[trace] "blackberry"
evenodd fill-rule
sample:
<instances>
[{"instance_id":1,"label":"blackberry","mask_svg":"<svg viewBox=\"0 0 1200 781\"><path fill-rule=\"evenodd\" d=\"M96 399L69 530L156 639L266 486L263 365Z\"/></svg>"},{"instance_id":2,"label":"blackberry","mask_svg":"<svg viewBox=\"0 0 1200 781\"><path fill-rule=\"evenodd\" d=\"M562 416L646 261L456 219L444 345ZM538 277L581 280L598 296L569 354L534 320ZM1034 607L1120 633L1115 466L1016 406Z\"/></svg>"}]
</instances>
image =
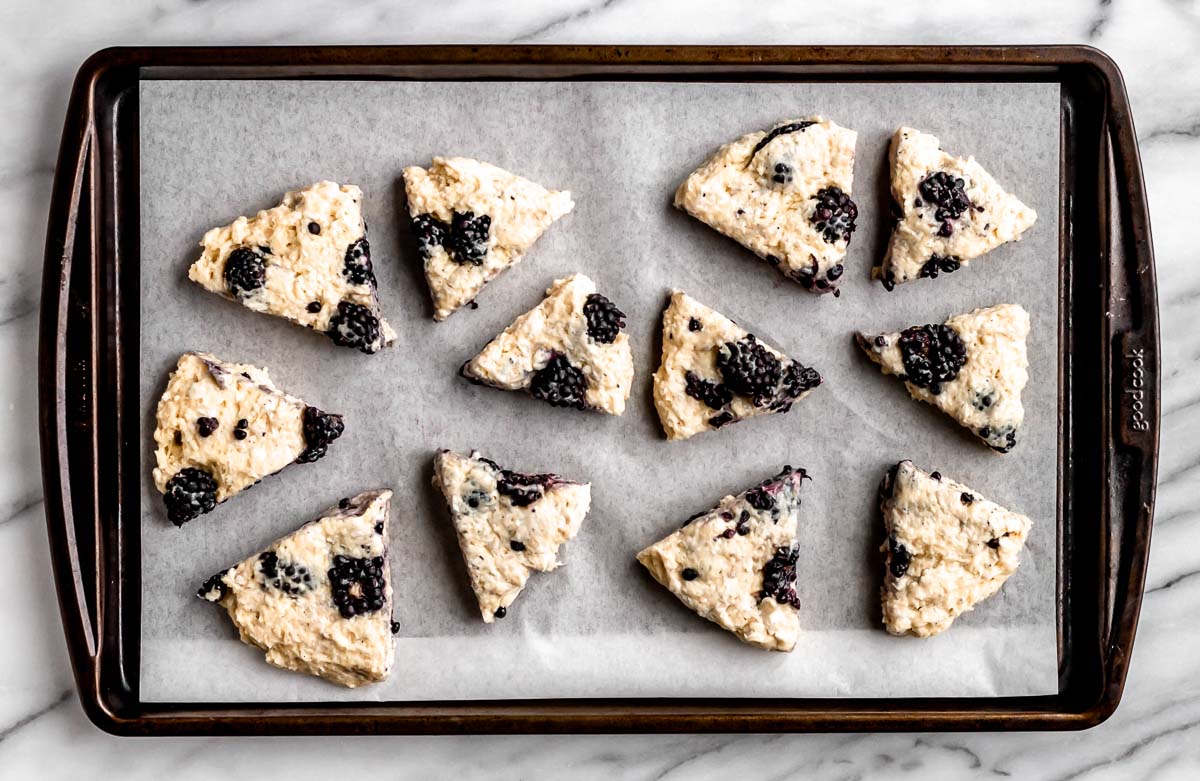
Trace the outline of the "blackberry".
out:
<instances>
[{"instance_id":1,"label":"blackberry","mask_svg":"<svg viewBox=\"0 0 1200 781\"><path fill-rule=\"evenodd\" d=\"M201 417L197 419L197 426L199 437L206 438L216 431L219 426L219 421L213 417Z\"/></svg>"},{"instance_id":2,"label":"blackberry","mask_svg":"<svg viewBox=\"0 0 1200 781\"><path fill-rule=\"evenodd\" d=\"M179 526L215 508L217 485L212 475L205 471L194 467L186 467L177 473L167 482L163 500L168 512L168 517L174 525Z\"/></svg>"},{"instance_id":3,"label":"blackberry","mask_svg":"<svg viewBox=\"0 0 1200 781\"><path fill-rule=\"evenodd\" d=\"M197 597L211 601L218 602L226 596L229 590L227 584L223 581L224 572L220 572L208 578L197 591ZM208 595L216 591L216 599L210 599Z\"/></svg>"},{"instance_id":4,"label":"blackberry","mask_svg":"<svg viewBox=\"0 0 1200 781\"><path fill-rule=\"evenodd\" d=\"M344 431L344 423L341 415L328 413L311 406L306 406L302 414L302 423L306 449L295 459L299 463L311 463L326 455L328 445L341 436Z\"/></svg>"},{"instance_id":5,"label":"blackberry","mask_svg":"<svg viewBox=\"0 0 1200 781\"><path fill-rule=\"evenodd\" d=\"M946 238L953 233L952 221L957 219L972 206L965 192L965 183L963 179L954 177L947 172L939 171L927 177L920 182L918 189L925 202L936 207L934 217L935 222L941 223L938 234Z\"/></svg>"},{"instance_id":6,"label":"blackberry","mask_svg":"<svg viewBox=\"0 0 1200 781\"><path fill-rule=\"evenodd\" d=\"M763 589L760 595L760 601L771 596L779 604L787 604L799 609L799 599L795 589L795 583L797 575L796 568L798 557L798 548L779 547L765 566L763 570Z\"/></svg>"},{"instance_id":7,"label":"blackberry","mask_svg":"<svg viewBox=\"0 0 1200 781\"><path fill-rule=\"evenodd\" d=\"M497 481L497 489L500 494L508 497L512 505L518 507L525 507L541 499L549 476L530 474L523 474L501 469Z\"/></svg>"},{"instance_id":8,"label":"blackberry","mask_svg":"<svg viewBox=\"0 0 1200 781\"><path fill-rule=\"evenodd\" d=\"M852 234L856 228L855 222L858 215L857 205L839 187L825 187L817 193L817 201L813 212L809 218L818 232L822 235L826 243L834 243L840 239L849 242Z\"/></svg>"},{"instance_id":9,"label":"blackberry","mask_svg":"<svg viewBox=\"0 0 1200 781\"><path fill-rule=\"evenodd\" d=\"M685 393L689 396L702 402L711 409L720 410L732 401L732 394L724 384L715 383L704 379L689 370L685 375L686 386Z\"/></svg>"},{"instance_id":10,"label":"blackberry","mask_svg":"<svg viewBox=\"0 0 1200 781\"><path fill-rule=\"evenodd\" d=\"M340 301L337 307L337 313L330 318L328 333L333 342L339 346L350 347L371 355L379 349L381 339L380 322L368 307L347 301Z\"/></svg>"},{"instance_id":11,"label":"blackberry","mask_svg":"<svg viewBox=\"0 0 1200 781\"><path fill-rule=\"evenodd\" d=\"M586 409L585 397L587 389L587 380L582 370L570 363L567 357L561 354L554 354L546 365L534 374L529 390L532 396L557 407L572 407L578 409Z\"/></svg>"},{"instance_id":12,"label":"blackberry","mask_svg":"<svg viewBox=\"0 0 1200 781\"><path fill-rule=\"evenodd\" d=\"M368 285L375 288L378 284L373 271L368 240L365 236L348 246L345 254L342 272L348 283L352 285Z\"/></svg>"},{"instance_id":13,"label":"blackberry","mask_svg":"<svg viewBox=\"0 0 1200 781\"><path fill-rule=\"evenodd\" d=\"M253 250L246 247L239 247L231 252L226 260L223 273L224 282L230 293L236 297L242 298L263 287L265 283L265 259Z\"/></svg>"},{"instance_id":14,"label":"blackberry","mask_svg":"<svg viewBox=\"0 0 1200 781\"><path fill-rule=\"evenodd\" d=\"M604 296L596 293L587 296L583 309L587 324L587 335L600 343L609 344L614 342L618 334L625 326L625 314Z\"/></svg>"},{"instance_id":15,"label":"blackberry","mask_svg":"<svg viewBox=\"0 0 1200 781\"><path fill-rule=\"evenodd\" d=\"M957 332L947 325L930 325L909 327L900 334L899 343L907 381L918 387L926 388L934 395L940 394L942 384L956 379L967 358L966 349Z\"/></svg>"},{"instance_id":16,"label":"blackberry","mask_svg":"<svg viewBox=\"0 0 1200 781\"><path fill-rule=\"evenodd\" d=\"M819 386L823 380L819 372L813 368L804 366L796 362L791 362L784 372L783 383L787 398L794 400L804 393ZM791 406L789 401L786 406Z\"/></svg>"},{"instance_id":17,"label":"blackberry","mask_svg":"<svg viewBox=\"0 0 1200 781\"><path fill-rule=\"evenodd\" d=\"M453 260L460 264L481 265L486 254L491 222L490 216L486 215L475 216L472 211L454 212L445 245Z\"/></svg>"},{"instance_id":18,"label":"blackberry","mask_svg":"<svg viewBox=\"0 0 1200 781\"><path fill-rule=\"evenodd\" d=\"M790 184L793 180L793 170L788 164L781 162L777 162L773 167L773 174L771 178L776 184L785 185Z\"/></svg>"},{"instance_id":19,"label":"blackberry","mask_svg":"<svg viewBox=\"0 0 1200 781\"><path fill-rule=\"evenodd\" d=\"M801 122L786 124L773 129L762 139L758 143L753 149L750 157L751 159L764 147L777 137L781 135L804 131L806 128L815 124L815 122L809 121L801 121Z\"/></svg>"},{"instance_id":20,"label":"blackberry","mask_svg":"<svg viewBox=\"0 0 1200 781\"><path fill-rule=\"evenodd\" d=\"M444 244L450 227L430 214L422 214L412 219L412 230L417 239L420 253L426 261L431 255L433 248Z\"/></svg>"},{"instance_id":21,"label":"blackberry","mask_svg":"<svg viewBox=\"0 0 1200 781\"><path fill-rule=\"evenodd\" d=\"M299 596L313 589L313 578L308 569L302 565L279 559L277 553L269 550L259 555L258 569L262 577L262 585L264 589L269 587L293 597Z\"/></svg>"},{"instance_id":22,"label":"blackberry","mask_svg":"<svg viewBox=\"0 0 1200 781\"><path fill-rule=\"evenodd\" d=\"M904 545L899 542L894 535L890 535L888 539L888 568L893 577L898 578L902 577L906 574L911 561L911 555Z\"/></svg>"},{"instance_id":23,"label":"blackberry","mask_svg":"<svg viewBox=\"0 0 1200 781\"><path fill-rule=\"evenodd\" d=\"M379 556L371 558L353 558L342 555L333 556L333 565L328 571L333 601L342 616L346 618L372 613L382 609L385 599L384 559Z\"/></svg>"},{"instance_id":24,"label":"blackberry","mask_svg":"<svg viewBox=\"0 0 1200 781\"><path fill-rule=\"evenodd\" d=\"M727 342L719 348L716 362L725 384L735 393L750 397L756 406L764 406L774 397L781 378L782 370L779 359L759 343L753 335L748 335L743 340L736 342Z\"/></svg>"},{"instance_id":25,"label":"blackberry","mask_svg":"<svg viewBox=\"0 0 1200 781\"><path fill-rule=\"evenodd\" d=\"M951 273L959 269L961 265L959 259L955 256L949 256L943 257L933 253L930 258L922 267L919 273L919 278L927 278L936 279L940 273Z\"/></svg>"}]
</instances>

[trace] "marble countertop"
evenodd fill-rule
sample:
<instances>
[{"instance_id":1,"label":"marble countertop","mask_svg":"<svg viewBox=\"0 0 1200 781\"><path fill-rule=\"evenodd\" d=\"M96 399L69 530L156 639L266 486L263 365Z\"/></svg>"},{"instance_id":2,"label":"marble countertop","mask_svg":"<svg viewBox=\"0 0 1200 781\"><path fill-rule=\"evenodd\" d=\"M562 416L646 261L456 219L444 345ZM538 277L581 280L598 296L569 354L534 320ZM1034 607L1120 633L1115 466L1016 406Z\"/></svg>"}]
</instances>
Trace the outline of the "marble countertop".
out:
<instances>
[{"instance_id":1,"label":"marble countertop","mask_svg":"<svg viewBox=\"0 0 1200 781\"><path fill-rule=\"evenodd\" d=\"M1200 0L961 1L951 5L877 0L857 4L713 0L572 0L505 3L477 0L330 3L313 0L130 0L118 3L45 0L4 4L0 12L0 232L0 403L0 554L7 586L0 595L0 777L69 777L202 778L234 772L297 778L338 773L344 763L391 777L457 777L714 778L737 772L758 777L897 778L901 777L1200 778L1200 552L1187 535L1200 533L1200 512L1192 507L1200 487L1200 330L1186 324L1200 305L1200 256L1186 226L1196 223L1194 188L1200 177ZM1162 322L1163 418L1158 504L1147 591L1124 701L1112 720L1088 732L1063 734L708 736L187 739L120 740L89 724L76 701L49 571L36 431L36 324L48 197L69 85L78 65L93 51L114 44L511 43L1091 43L1112 55L1124 72L1136 118L1154 225Z\"/></svg>"}]
</instances>

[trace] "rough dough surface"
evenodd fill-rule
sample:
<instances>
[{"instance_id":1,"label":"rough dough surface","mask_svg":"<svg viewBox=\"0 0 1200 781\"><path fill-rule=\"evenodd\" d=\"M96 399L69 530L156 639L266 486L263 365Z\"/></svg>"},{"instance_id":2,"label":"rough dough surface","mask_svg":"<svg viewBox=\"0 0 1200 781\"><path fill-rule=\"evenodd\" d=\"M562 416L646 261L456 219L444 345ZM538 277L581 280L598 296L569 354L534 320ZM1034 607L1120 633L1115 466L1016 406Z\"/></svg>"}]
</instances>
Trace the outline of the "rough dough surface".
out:
<instances>
[{"instance_id":1,"label":"rough dough surface","mask_svg":"<svg viewBox=\"0 0 1200 781\"><path fill-rule=\"evenodd\" d=\"M210 229L201 239L202 255L189 269L189 278L208 290L256 311L275 315L328 335L337 343L371 354L394 342L396 334L382 317L361 208L362 194L358 187L322 181L304 190L287 193L280 204L251 218L240 217L228 226ZM237 274L228 265L232 254L242 251L234 257L260 267L262 276L250 290L244 274Z\"/></svg>"},{"instance_id":2,"label":"rough dough surface","mask_svg":"<svg viewBox=\"0 0 1200 781\"><path fill-rule=\"evenodd\" d=\"M618 416L622 414L631 390L634 368L628 336L619 329L610 343L592 335L586 311L589 301L598 302L595 283L582 273L552 283L541 303L517 319L462 367L463 376L473 381L505 390L524 390L555 405L597 410ZM549 379L560 366L578 383L570 386Z\"/></svg>"},{"instance_id":3,"label":"rough dough surface","mask_svg":"<svg viewBox=\"0 0 1200 781\"><path fill-rule=\"evenodd\" d=\"M886 555L885 584L882 590L883 621L889 633L929 637L948 629L956 617L972 609L975 604L997 592L1019 564L1019 555L1031 527L1030 519L990 502L971 489L936 472L926 473L907 461L903 461L887 473L880 487L881 506L888 537L881 549Z\"/></svg>"},{"instance_id":4,"label":"rough dough surface","mask_svg":"<svg viewBox=\"0 0 1200 781\"><path fill-rule=\"evenodd\" d=\"M793 403L804 397L822 381L819 373L807 368L770 346L756 339L758 345L779 362L779 379L775 392L758 405L748 396L732 392L720 397L721 405L714 407L697 397L697 381L725 388L722 374L718 367L718 357L724 344L741 342L752 335L731 320L677 290L673 292L663 318L663 349L662 362L653 379L653 396L660 420L669 440L679 440L741 420L759 415L788 411Z\"/></svg>"},{"instance_id":5,"label":"rough dough surface","mask_svg":"<svg viewBox=\"0 0 1200 781\"><path fill-rule=\"evenodd\" d=\"M1005 243L1018 240L1036 221L1036 212L1004 190L988 172L971 157L963 158L954 157L942 151L937 137L903 126L894 135L890 149L892 199L898 214L886 255L878 274L887 287L925 277L936 278L939 273L949 273ZM927 178L943 171L951 180L960 181L970 205L956 218L938 220L939 204L931 203L921 187Z\"/></svg>"},{"instance_id":6,"label":"rough dough surface","mask_svg":"<svg viewBox=\"0 0 1200 781\"><path fill-rule=\"evenodd\" d=\"M205 471L216 483L215 500L219 503L303 457L309 459L304 427L305 402L276 388L266 370L251 365L225 362L205 353L188 352L181 356L157 407L157 424L154 432L156 465L152 475L159 492L166 494L170 479L186 467ZM201 418L216 424L207 436L202 435ZM246 433L242 439L235 433L240 430ZM239 428L241 419L248 425Z\"/></svg>"},{"instance_id":7,"label":"rough dough surface","mask_svg":"<svg viewBox=\"0 0 1200 781\"><path fill-rule=\"evenodd\" d=\"M434 486L443 492L484 622L489 623L504 616L534 571L548 572L558 567L557 553L561 545L577 534L590 506L590 486L569 481L552 474L525 474L508 471L475 453L467 456L443 449L435 458Z\"/></svg>"},{"instance_id":8,"label":"rough dough surface","mask_svg":"<svg viewBox=\"0 0 1200 781\"><path fill-rule=\"evenodd\" d=\"M870 358L881 366L883 372L903 379L911 397L937 407L972 432L996 452L1007 453L1015 446L1017 432L1025 416L1020 396L1028 380L1026 338L1030 328L1030 316L1020 305L1003 304L951 317L944 324L957 333L966 351L966 359L954 380L939 384L938 393L931 387L920 387L909 380L901 343L904 332L856 335L858 343Z\"/></svg>"},{"instance_id":9,"label":"rough dough surface","mask_svg":"<svg viewBox=\"0 0 1200 781\"><path fill-rule=\"evenodd\" d=\"M795 549L800 503L799 491L806 472L786 467L780 475L738 495L724 497L717 506L686 521L681 529L638 553L637 558L657 580L696 613L726 629L750 645L769 650L792 651L799 634L798 601L795 592Z\"/></svg>"},{"instance_id":10,"label":"rough dough surface","mask_svg":"<svg viewBox=\"0 0 1200 781\"><path fill-rule=\"evenodd\" d=\"M392 595L387 543L391 490L376 490L346 499L313 521L273 543L267 549L210 578L199 590L200 597L225 607L243 642L265 651L265 660L276 667L311 674L350 688L386 679L393 662ZM349 579L350 583L338 589L358 600L365 595L360 575L348 577L335 567L344 562L372 561L382 585L368 583L382 603L379 608L356 611L349 617L338 603L330 578Z\"/></svg>"},{"instance_id":11,"label":"rough dough surface","mask_svg":"<svg viewBox=\"0 0 1200 781\"><path fill-rule=\"evenodd\" d=\"M805 288L818 293L836 292L858 208L849 200L829 214L830 223L822 222L819 212L822 191L833 188L848 198L852 191L854 155L857 133L818 116L805 119L785 120L768 131L753 132L723 146L681 184L675 195L675 205L758 255Z\"/></svg>"},{"instance_id":12,"label":"rough dough surface","mask_svg":"<svg viewBox=\"0 0 1200 781\"><path fill-rule=\"evenodd\" d=\"M435 310L434 319L440 321L475 298L487 283L517 262L551 224L571 211L574 205L569 192L553 191L488 163L461 157L435 157L430 168L410 167L403 171L409 213L414 225ZM452 250L475 243L474 250L460 253ZM463 225L477 227L464 240ZM486 228L479 220L486 217Z\"/></svg>"}]
</instances>

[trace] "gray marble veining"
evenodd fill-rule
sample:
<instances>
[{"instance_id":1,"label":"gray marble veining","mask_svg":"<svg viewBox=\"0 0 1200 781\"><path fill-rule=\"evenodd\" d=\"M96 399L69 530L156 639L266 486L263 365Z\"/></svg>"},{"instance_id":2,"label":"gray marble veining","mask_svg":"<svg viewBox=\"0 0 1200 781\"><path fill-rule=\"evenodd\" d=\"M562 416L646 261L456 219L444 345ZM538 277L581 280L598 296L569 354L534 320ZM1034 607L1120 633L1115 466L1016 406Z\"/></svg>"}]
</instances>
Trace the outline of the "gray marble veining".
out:
<instances>
[{"instance_id":1,"label":"gray marble veining","mask_svg":"<svg viewBox=\"0 0 1200 781\"><path fill-rule=\"evenodd\" d=\"M833 4L707 0L538 0L517 5L471 0L435 3L367 1L336 6L316 0L134 0L118 3L19 0L0 7L0 97L5 122L0 137L0 353L0 550L7 585L0 599L0 777L64 777L207 778L241 771L298 778L336 775L351 767L393 777L717 778L740 772L757 777L899 778L1193 778L1200 774L1200 600L1200 512L1192 506L1200 490L1200 330L1191 325L1200 302L1200 251L1190 233L1195 217L1194 185L1200 175L1200 0L1098 0L929 3L880 1ZM87 722L75 699L48 568L36 434L36 314L48 194L66 97L74 70L91 51L113 44L248 44L468 42L675 43L1091 43L1110 53L1122 68L1133 101L1154 223L1163 334L1163 422L1159 500L1147 593L1124 701L1114 718L1097 729L1076 734L715 736L202 740L123 741L102 734Z\"/></svg>"}]
</instances>

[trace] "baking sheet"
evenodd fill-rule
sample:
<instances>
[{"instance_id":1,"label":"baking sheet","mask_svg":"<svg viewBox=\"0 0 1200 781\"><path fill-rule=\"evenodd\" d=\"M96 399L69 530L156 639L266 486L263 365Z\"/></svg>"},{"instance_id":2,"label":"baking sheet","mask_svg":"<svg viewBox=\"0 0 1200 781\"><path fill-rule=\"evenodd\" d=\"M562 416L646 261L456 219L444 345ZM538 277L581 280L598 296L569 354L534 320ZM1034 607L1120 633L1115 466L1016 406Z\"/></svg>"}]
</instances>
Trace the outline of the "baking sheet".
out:
<instances>
[{"instance_id":1,"label":"baking sheet","mask_svg":"<svg viewBox=\"0 0 1200 781\"><path fill-rule=\"evenodd\" d=\"M487 699L568 697L1015 696L1057 692L1056 548L1059 88L1053 84L814 84L147 81L141 85L141 381L143 493L140 695L144 701L276 701ZM200 582L313 517L342 496L378 486L395 489L391 544L398 638L395 669L387 682L353 691L267 666L258 651L240 643L224 612L193 597ZM217 298L185 280L204 230L277 203L283 192L325 178L362 186L382 304L400 339L393 348L373 357L334 347L326 338ZM861 211L839 299L811 296L731 241L670 206L676 185L722 143L785 119L819 112L859 132L854 194ZM346 418L347 432L318 464L292 467L179 530L170 525L152 483L154 408L179 353L190 348L269 367L279 387ZM892 638L880 628L877 484L886 467L904 457L944 473L1034 520L1021 567L1000 592L934 639ZM644 573L632 556L688 517L774 473L785 463L808 469L800 536L801 638L792 654L763 653L694 615ZM489 284L478 304L436 324L404 210L401 169L437 154L474 156L573 194L577 208L547 232L522 263ZM558 572L534 575L504 621L481 623L442 500L430 485L433 453L440 447L480 451L512 469L554 472L593 483L592 509ZM1039 221L1026 237L953 275L885 291L868 274L883 252L888 226L886 143L901 123L935 133L953 154L973 154L1005 185L1038 211ZM900 381L884 376L852 345L853 330L891 330L1002 302L1021 303L1032 315L1025 425L1016 451L997 457L938 411L910 400ZM622 418L552 408L526 396L470 385L456 375L460 364L540 298L552 279L584 271L627 313L637 372L628 410ZM677 286L823 374L826 384L785 415L766 416L675 444L664 439L653 407L649 380L659 361L661 311Z\"/></svg>"}]
</instances>

